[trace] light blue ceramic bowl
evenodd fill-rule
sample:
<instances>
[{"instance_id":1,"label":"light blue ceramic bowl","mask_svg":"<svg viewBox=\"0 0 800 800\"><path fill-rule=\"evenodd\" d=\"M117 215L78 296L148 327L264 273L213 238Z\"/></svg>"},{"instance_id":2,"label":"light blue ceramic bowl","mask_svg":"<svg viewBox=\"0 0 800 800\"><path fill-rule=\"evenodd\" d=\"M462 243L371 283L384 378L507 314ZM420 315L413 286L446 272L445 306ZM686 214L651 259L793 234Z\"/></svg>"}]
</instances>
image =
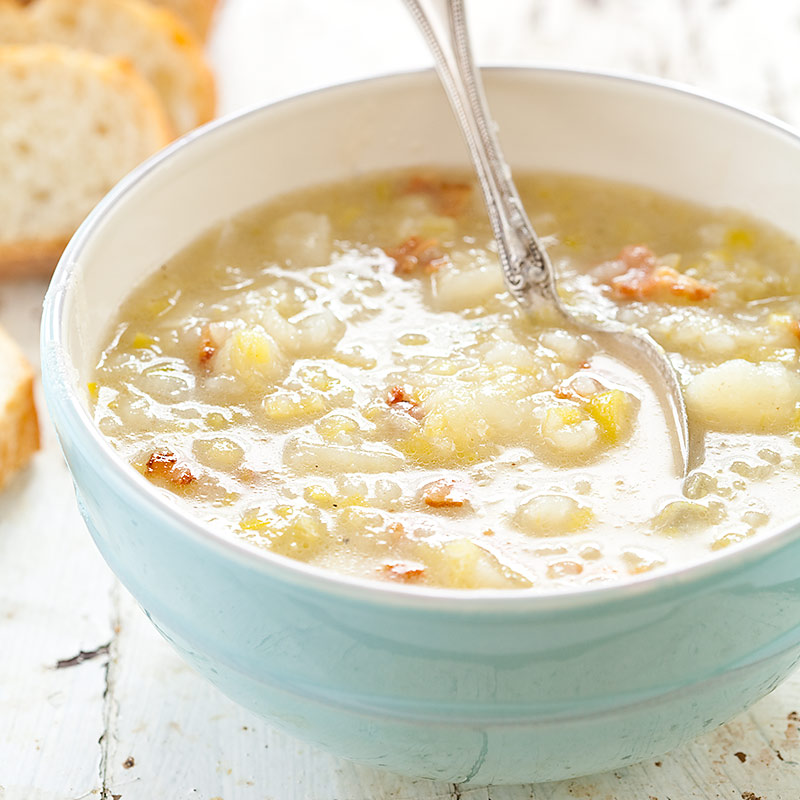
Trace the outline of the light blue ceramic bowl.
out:
<instances>
[{"instance_id":1,"label":"light blue ceramic bowl","mask_svg":"<svg viewBox=\"0 0 800 800\"><path fill-rule=\"evenodd\" d=\"M46 395L89 529L108 563L168 640L222 691L281 728L348 758L415 776L482 783L554 779L610 769L658 755L731 717L772 689L800 657L800 525L777 531L699 565L678 568L626 585L564 593L432 591L369 583L329 574L214 534L157 491L118 457L91 421L86 386L111 314L134 285L215 222L284 191L369 170L422 163L467 164L464 150L432 73L381 78L300 97L207 126L150 160L113 191L87 220L66 251L47 296L43 326L43 370ZM632 181L713 205L729 205L761 215L800 238L796 196L800 180L800 139L778 125L676 88L617 77L553 70L492 70L486 82L508 156L516 167L574 171Z\"/></svg>"}]
</instances>

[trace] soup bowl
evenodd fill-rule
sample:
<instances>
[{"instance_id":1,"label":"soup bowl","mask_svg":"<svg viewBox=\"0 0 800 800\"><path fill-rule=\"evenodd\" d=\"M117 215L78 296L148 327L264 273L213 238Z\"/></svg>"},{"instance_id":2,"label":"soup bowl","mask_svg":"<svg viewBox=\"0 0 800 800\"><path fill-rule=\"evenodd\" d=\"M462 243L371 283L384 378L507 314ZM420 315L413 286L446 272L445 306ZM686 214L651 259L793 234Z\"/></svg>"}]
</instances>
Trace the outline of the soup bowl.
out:
<instances>
[{"instance_id":1,"label":"soup bowl","mask_svg":"<svg viewBox=\"0 0 800 800\"><path fill-rule=\"evenodd\" d=\"M209 529L126 464L93 424L87 385L110 323L109 317L138 283L214 224L284 192L375 170L425 164L466 166L466 153L435 75L427 72L377 78L301 96L208 125L160 153L129 176L91 214L67 248L47 294L42 334L44 384L47 400L90 532L109 565L180 654L225 693L282 729L350 759L414 776L481 784L559 779L611 769L656 756L732 717L776 686L800 658L800 523L777 529L699 563L679 565L627 583L558 592L424 589L346 578L254 547ZM796 194L800 179L800 138L780 125L673 86L616 76L543 69L492 69L486 73L487 91L508 158L517 169L571 172L634 183L710 206L729 206L758 216L800 238Z\"/></svg>"}]
</instances>

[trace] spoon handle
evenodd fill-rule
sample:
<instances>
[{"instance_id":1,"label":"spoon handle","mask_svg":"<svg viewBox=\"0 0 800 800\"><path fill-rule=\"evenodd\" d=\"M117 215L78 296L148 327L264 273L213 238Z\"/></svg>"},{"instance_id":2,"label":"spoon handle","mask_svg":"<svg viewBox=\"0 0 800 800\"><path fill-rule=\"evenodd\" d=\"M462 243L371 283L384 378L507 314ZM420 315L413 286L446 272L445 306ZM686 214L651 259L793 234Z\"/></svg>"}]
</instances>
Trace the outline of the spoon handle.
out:
<instances>
[{"instance_id":1,"label":"spoon handle","mask_svg":"<svg viewBox=\"0 0 800 800\"><path fill-rule=\"evenodd\" d=\"M561 304L556 292L553 267L547 254L529 222L503 156L488 112L481 81L474 64L468 34L463 0L404 0L426 39L434 56L437 69L466 141L476 169L497 244L505 282L508 289L525 308L536 308L544 304L561 310Z\"/></svg>"},{"instance_id":2,"label":"spoon handle","mask_svg":"<svg viewBox=\"0 0 800 800\"><path fill-rule=\"evenodd\" d=\"M690 445L688 419L679 377L662 347L645 331L594 315L568 313L558 297L552 263L529 222L501 151L488 112L481 82L472 59L463 0L404 0L433 53L438 73L468 146L481 186L498 249L506 287L525 310L532 311L556 310L563 319L596 336L611 334L611 344L624 345L625 352L639 354L637 367L650 367L673 437L673 447L679 473L686 476L690 462Z\"/></svg>"}]
</instances>

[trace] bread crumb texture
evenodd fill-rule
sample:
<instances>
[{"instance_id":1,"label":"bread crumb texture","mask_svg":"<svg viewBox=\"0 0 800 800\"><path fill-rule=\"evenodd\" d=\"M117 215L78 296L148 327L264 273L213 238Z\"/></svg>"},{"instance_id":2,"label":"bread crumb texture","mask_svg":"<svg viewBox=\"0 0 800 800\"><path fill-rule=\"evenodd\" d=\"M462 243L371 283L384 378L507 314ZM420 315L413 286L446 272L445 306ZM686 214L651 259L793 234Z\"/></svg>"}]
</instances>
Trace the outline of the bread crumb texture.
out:
<instances>
[{"instance_id":1,"label":"bread crumb texture","mask_svg":"<svg viewBox=\"0 0 800 800\"><path fill-rule=\"evenodd\" d=\"M126 62L53 45L11 47L0 46L0 179L0 275L52 268L63 246L88 212L123 175L172 139L172 129L159 100L151 86Z\"/></svg>"}]
</instances>

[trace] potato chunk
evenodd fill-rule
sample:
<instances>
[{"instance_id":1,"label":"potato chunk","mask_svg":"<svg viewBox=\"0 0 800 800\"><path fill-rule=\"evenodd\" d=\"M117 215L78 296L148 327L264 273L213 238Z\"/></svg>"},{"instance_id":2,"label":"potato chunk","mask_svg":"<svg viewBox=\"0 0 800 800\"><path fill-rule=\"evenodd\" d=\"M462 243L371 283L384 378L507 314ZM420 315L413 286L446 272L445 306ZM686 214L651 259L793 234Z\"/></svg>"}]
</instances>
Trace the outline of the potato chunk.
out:
<instances>
[{"instance_id":1,"label":"potato chunk","mask_svg":"<svg viewBox=\"0 0 800 800\"><path fill-rule=\"evenodd\" d=\"M282 355L276 342L259 324L234 331L225 341L216 356L216 369L221 372L231 373L251 389L262 389L271 381L277 378L282 371L283 365Z\"/></svg>"},{"instance_id":2,"label":"potato chunk","mask_svg":"<svg viewBox=\"0 0 800 800\"><path fill-rule=\"evenodd\" d=\"M686 390L686 401L690 414L710 427L719 430L743 430L763 432L785 428L793 421L797 405L800 400L800 378L781 364L768 362L755 364L739 359L735 359L704 371L692 380Z\"/></svg>"},{"instance_id":3,"label":"potato chunk","mask_svg":"<svg viewBox=\"0 0 800 800\"><path fill-rule=\"evenodd\" d=\"M545 413L541 425L541 433L543 441L555 452L563 456L583 456L589 453L596 445L600 437L600 427L595 420L587 417L583 410L573 405L562 404L548 408Z\"/></svg>"},{"instance_id":4,"label":"potato chunk","mask_svg":"<svg viewBox=\"0 0 800 800\"><path fill-rule=\"evenodd\" d=\"M303 211L299 211L287 215L276 222L272 230L273 242L277 257L296 267L322 266L329 263L332 249L332 225L327 215Z\"/></svg>"},{"instance_id":5,"label":"potato chunk","mask_svg":"<svg viewBox=\"0 0 800 800\"><path fill-rule=\"evenodd\" d=\"M495 556L467 539L457 539L446 542L436 554L431 556L432 568L443 584L451 588L524 588L532 585L527 578L503 565Z\"/></svg>"},{"instance_id":6,"label":"potato chunk","mask_svg":"<svg viewBox=\"0 0 800 800\"><path fill-rule=\"evenodd\" d=\"M479 261L477 266L470 269L461 269L448 265L439 270L433 278L434 307L438 310L447 310L452 311L477 307L487 302L504 288L501 269L495 260Z\"/></svg>"},{"instance_id":7,"label":"potato chunk","mask_svg":"<svg viewBox=\"0 0 800 800\"><path fill-rule=\"evenodd\" d=\"M396 472L403 468L403 457L387 446L373 446L372 450L364 447L349 447L330 444L321 444L298 439L288 441L284 449L284 462L293 469L326 472L337 474L356 472L366 473L387 472Z\"/></svg>"},{"instance_id":8,"label":"potato chunk","mask_svg":"<svg viewBox=\"0 0 800 800\"><path fill-rule=\"evenodd\" d=\"M593 515L590 509L581 505L575 500L567 495L555 494L539 494L521 505L514 518L518 526L528 534L536 536L546 536L568 534L586 526L591 520Z\"/></svg>"},{"instance_id":9,"label":"potato chunk","mask_svg":"<svg viewBox=\"0 0 800 800\"><path fill-rule=\"evenodd\" d=\"M666 504L653 519L653 526L658 531L669 536L684 535L698 531L711 524L712 520L712 515L708 507L699 503L682 500L676 500Z\"/></svg>"},{"instance_id":10,"label":"potato chunk","mask_svg":"<svg viewBox=\"0 0 800 800\"><path fill-rule=\"evenodd\" d=\"M210 438L197 438L193 444L193 453L200 462L212 468L222 470L232 470L240 464L244 457L244 448L237 442L227 437L212 437Z\"/></svg>"}]
</instances>

